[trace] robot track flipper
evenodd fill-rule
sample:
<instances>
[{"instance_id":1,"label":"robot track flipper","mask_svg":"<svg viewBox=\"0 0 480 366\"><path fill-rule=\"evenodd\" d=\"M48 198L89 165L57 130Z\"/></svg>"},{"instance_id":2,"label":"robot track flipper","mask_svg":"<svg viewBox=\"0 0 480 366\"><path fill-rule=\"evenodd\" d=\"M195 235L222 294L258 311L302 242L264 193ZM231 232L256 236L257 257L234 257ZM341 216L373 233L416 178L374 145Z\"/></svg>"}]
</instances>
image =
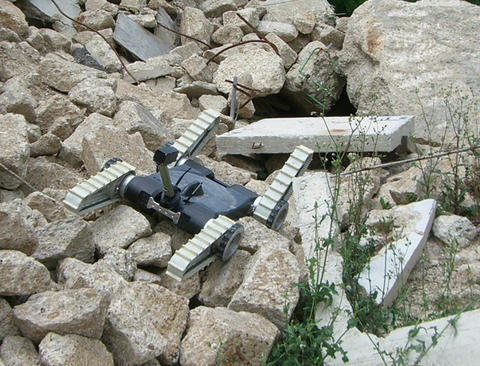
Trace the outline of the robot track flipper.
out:
<instances>
[{"instance_id":1,"label":"robot track flipper","mask_svg":"<svg viewBox=\"0 0 480 366\"><path fill-rule=\"evenodd\" d=\"M166 274L179 281L187 279L207 266L215 260L216 256L221 256L223 261L227 261L235 252L238 246L244 228L239 224L222 215L214 219L210 219L205 225L203 229L184 245L179 249L175 253L169 261Z\"/></svg>"}]
</instances>

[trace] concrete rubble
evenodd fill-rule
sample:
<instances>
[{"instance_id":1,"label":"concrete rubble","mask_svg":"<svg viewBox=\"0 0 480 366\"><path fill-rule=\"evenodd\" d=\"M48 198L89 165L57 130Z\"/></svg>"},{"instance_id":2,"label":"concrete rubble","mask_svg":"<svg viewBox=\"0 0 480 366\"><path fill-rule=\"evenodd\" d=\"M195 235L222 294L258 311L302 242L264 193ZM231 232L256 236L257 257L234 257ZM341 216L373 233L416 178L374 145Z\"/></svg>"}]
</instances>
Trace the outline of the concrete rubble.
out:
<instances>
[{"instance_id":1,"label":"concrete rubble","mask_svg":"<svg viewBox=\"0 0 480 366\"><path fill-rule=\"evenodd\" d=\"M56 0L57 5L75 22L61 15L51 0L0 0L0 340L0 365L176 365L262 365L301 301L296 283L308 280L308 262L313 259L325 264L322 280L336 285L331 304L319 303L314 316L320 328L335 319L333 333L354 364L381 364L370 340L391 353L408 340L411 328L399 328L383 338L348 328L352 310L343 280L342 238L350 227L351 200L362 199L369 234L360 241L375 251L358 279L365 296L375 294L378 306L392 304L400 288L417 284L423 263L417 260L425 247L431 277L441 278L441 250L457 248L451 289L461 305L466 289L480 295L478 256L478 221L444 212L434 219L435 206L441 204L441 187L452 186L452 161L442 157L436 166L441 176L434 181L433 199L416 202L424 197L424 174L437 174L430 165L404 165L343 176L338 182L322 168L333 152L348 150L342 163L346 172L421 154L406 138L414 135L418 143L439 142L446 125L443 92L449 85L455 101L472 101L470 121L478 121L478 66L470 61L480 54L474 36L480 16L479 7L460 0L425 0L415 3L368 0L349 17L338 17L327 0L210 0L206 1L126 0ZM262 195L296 145L303 144L318 152L305 176L294 179L289 213L280 232L271 231L250 216L239 219L245 230L237 252L227 263L219 260L181 283L165 274L171 255L193 237L166 219L138 211L123 201L81 217L67 212L62 203L68 189L98 172L109 158L117 157L135 166L137 175L154 173L153 152L162 144L173 141L207 108L223 113L215 137L195 159L228 184L239 184ZM478 311L464 313L457 322L457 336L450 326L423 360L430 364L475 363L479 356L474 325L479 318ZM476 175L464 167L476 162L474 154L463 153L460 165L462 183L469 184ZM468 191L460 209L474 213L477 196ZM427 329L449 325L447 318L419 325ZM232 81L236 76L240 89L233 98ZM232 102L237 115L228 118ZM431 334L419 335L429 345ZM329 242L328 252L321 244Z\"/></svg>"}]
</instances>

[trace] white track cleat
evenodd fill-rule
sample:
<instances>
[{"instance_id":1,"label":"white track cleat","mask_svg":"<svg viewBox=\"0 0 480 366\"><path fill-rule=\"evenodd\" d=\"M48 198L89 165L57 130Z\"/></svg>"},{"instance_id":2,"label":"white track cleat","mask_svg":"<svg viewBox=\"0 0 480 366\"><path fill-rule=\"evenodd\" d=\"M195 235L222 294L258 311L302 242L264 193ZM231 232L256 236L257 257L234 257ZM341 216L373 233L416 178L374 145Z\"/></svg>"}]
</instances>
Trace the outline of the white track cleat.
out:
<instances>
[{"instance_id":1,"label":"white track cleat","mask_svg":"<svg viewBox=\"0 0 480 366\"><path fill-rule=\"evenodd\" d=\"M292 190L292 179L302 175L307 168L311 161L313 156L313 150L301 145L296 147L264 195L259 198L253 213L253 217L263 223L268 227L274 230L279 230L288 212L288 205L287 201L291 194Z\"/></svg>"},{"instance_id":2,"label":"white track cleat","mask_svg":"<svg viewBox=\"0 0 480 366\"><path fill-rule=\"evenodd\" d=\"M214 261L217 255L220 255L223 261L228 260L235 252L238 246L244 228L227 217L222 215L214 219L210 219L205 225L203 229L188 242L175 252L168 264L166 274L179 281L186 279L204 268Z\"/></svg>"},{"instance_id":3,"label":"white track cleat","mask_svg":"<svg viewBox=\"0 0 480 366\"><path fill-rule=\"evenodd\" d=\"M69 190L63 202L66 207L73 212L79 214L85 214L115 202L121 198L119 193L120 185L129 175L135 176L135 168L126 162L118 161L107 168L83 182L78 184L73 188Z\"/></svg>"}]
</instances>

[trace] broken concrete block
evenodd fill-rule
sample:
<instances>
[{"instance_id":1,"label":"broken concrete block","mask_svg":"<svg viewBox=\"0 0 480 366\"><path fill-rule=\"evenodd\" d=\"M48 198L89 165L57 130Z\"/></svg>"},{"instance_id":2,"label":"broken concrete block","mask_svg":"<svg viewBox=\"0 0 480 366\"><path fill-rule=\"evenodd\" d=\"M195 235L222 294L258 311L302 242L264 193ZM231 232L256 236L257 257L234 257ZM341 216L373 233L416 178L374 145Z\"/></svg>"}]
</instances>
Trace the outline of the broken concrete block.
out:
<instances>
[{"instance_id":1,"label":"broken concrete block","mask_svg":"<svg viewBox=\"0 0 480 366\"><path fill-rule=\"evenodd\" d=\"M54 95L49 97L40 103L36 111L37 117L35 123L40 127L43 134L49 131L61 138L63 140L67 138L71 134L84 118L84 112L74 104L64 95L57 93Z\"/></svg>"},{"instance_id":2,"label":"broken concrete block","mask_svg":"<svg viewBox=\"0 0 480 366\"><path fill-rule=\"evenodd\" d=\"M215 84L202 81L193 81L186 84L182 85L176 87L173 91L179 93L186 94L188 98L198 98L204 95L217 95L217 89Z\"/></svg>"},{"instance_id":3,"label":"broken concrete block","mask_svg":"<svg viewBox=\"0 0 480 366\"><path fill-rule=\"evenodd\" d=\"M42 156L37 158L29 160L27 164L27 171L26 180L30 182L35 182L35 187L40 190L47 188L60 189L71 189L84 178L76 171L67 168Z\"/></svg>"},{"instance_id":4,"label":"broken concrete block","mask_svg":"<svg viewBox=\"0 0 480 366\"><path fill-rule=\"evenodd\" d=\"M202 41L206 43L206 44L210 44L210 38L213 31L214 27L210 22L205 16L203 12L199 9L191 7L185 7L181 17L180 32L194 38ZM194 41L185 37L181 37L181 41L182 45ZM195 43L201 48L205 50L206 46L197 42Z\"/></svg>"},{"instance_id":5,"label":"broken concrete block","mask_svg":"<svg viewBox=\"0 0 480 366\"><path fill-rule=\"evenodd\" d=\"M428 199L403 206L399 206L389 210L375 210L371 211L365 225L370 226L385 226L390 220L394 227L392 241L388 243L373 257L360 274L358 282L365 290L367 294L372 295L376 292L375 303L386 307L393 303L400 289L406 282L409 274L420 257L429 234L435 216L436 200Z\"/></svg>"},{"instance_id":6,"label":"broken concrete block","mask_svg":"<svg viewBox=\"0 0 480 366\"><path fill-rule=\"evenodd\" d=\"M433 234L439 239L446 244L449 245L455 244L462 248L469 246L478 234L478 230L467 217L465 217L454 215L442 215L437 217L433 223Z\"/></svg>"},{"instance_id":7,"label":"broken concrete block","mask_svg":"<svg viewBox=\"0 0 480 366\"><path fill-rule=\"evenodd\" d=\"M135 10L138 12L141 9L147 6L147 0L121 0L120 2L120 6L125 7L130 9Z\"/></svg>"},{"instance_id":8,"label":"broken concrete block","mask_svg":"<svg viewBox=\"0 0 480 366\"><path fill-rule=\"evenodd\" d=\"M28 18L47 23L53 23L56 21L60 21L72 26L72 21L61 14L55 5L50 0L29 0L21 3L21 7ZM76 0L66 0L56 4L59 6L63 13L67 14L70 18L74 18L82 11Z\"/></svg>"},{"instance_id":9,"label":"broken concrete block","mask_svg":"<svg viewBox=\"0 0 480 366\"><path fill-rule=\"evenodd\" d=\"M172 72L173 68L170 66L168 61L166 57L162 55L162 56L151 57L145 62L138 61L127 65L128 71L134 76L137 81L143 81L157 78L168 75ZM124 75L124 80L130 82L134 82L134 81L129 74L125 72Z\"/></svg>"},{"instance_id":10,"label":"broken concrete block","mask_svg":"<svg viewBox=\"0 0 480 366\"><path fill-rule=\"evenodd\" d=\"M251 259L246 268L243 282L233 296L228 306L229 309L237 311L245 311L260 314L273 323L280 329L284 329L291 317L299 299L299 293L298 288L292 286L293 283L298 283L300 275L299 265L294 255L287 250L273 246L266 246L260 248ZM284 312L286 304L288 304L288 314Z\"/></svg>"},{"instance_id":11,"label":"broken concrete block","mask_svg":"<svg viewBox=\"0 0 480 366\"><path fill-rule=\"evenodd\" d=\"M253 27L257 28L260 21L259 14L258 10L252 7L253 8L247 8L236 11L227 11L222 14L223 22L224 26L237 26L241 28L244 33L248 33L252 31L252 30L245 22L240 19L237 14L239 14L249 22Z\"/></svg>"},{"instance_id":12,"label":"broken concrete block","mask_svg":"<svg viewBox=\"0 0 480 366\"><path fill-rule=\"evenodd\" d=\"M52 332L47 334L42 340L39 345L39 353L43 363L48 366L65 365L73 365L106 366L114 366L113 357L107 350L105 346L101 341L73 334L61 335Z\"/></svg>"},{"instance_id":13,"label":"broken concrete block","mask_svg":"<svg viewBox=\"0 0 480 366\"><path fill-rule=\"evenodd\" d=\"M200 155L195 158L205 167L212 170L217 178L228 184L236 184L245 185L251 179L253 174L247 171L233 166L223 161L219 162L209 158L204 155Z\"/></svg>"},{"instance_id":14,"label":"broken concrete block","mask_svg":"<svg viewBox=\"0 0 480 366\"><path fill-rule=\"evenodd\" d=\"M391 176L390 176L385 183L381 186L377 197L380 202L381 198L386 203L392 206L410 203L417 200L421 193L422 188L421 184L422 172L418 167L412 167L405 171Z\"/></svg>"},{"instance_id":15,"label":"broken concrete block","mask_svg":"<svg viewBox=\"0 0 480 366\"><path fill-rule=\"evenodd\" d=\"M84 24L90 28L86 28L78 23L74 23L74 27L80 32L86 30L92 30L92 29L97 31L108 28L114 28L115 22L111 14L107 11L100 9L93 10L88 10L79 14L76 18L77 21Z\"/></svg>"},{"instance_id":16,"label":"broken concrete block","mask_svg":"<svg viewBox=\"0 0 480 366\"><path fill-rule=\"evenodd\" d=\"M43 49L45 53L53 52L58 51L63 51L67 53L71 53L72 44L71 40L59 32L52 29L46 28L39 29L39 33L42 38L44 48Z\"/></svg>"},{"instance_id":17,"label":"broken concrete block","mask_svg":"<svg viewBox=\"0 0 480 366\"><path fill-rule=\"evenodd\" d=\"M49 332L54 332L60 334L76 334L98 339L101 337L108 305L108 302L106 294L93 289L80 289L76 290L48 291L30 296L28 301L14 308L14 313L15 321L23 335L38 344Z\"/></svg>"},{"instance_id":18,"label":"broken concrete block","mask_svg":"<svg viewBox=\"0 0 480 366\"><path fill-rule=\"evenodd\" d=\"M239 26L231 25L226 25L221 27L215 31L212 35L212 40L217 44L223 45L228 44L232 44L239 43L242 39L243 35L244 35L242 30Z\"/></svg>"},{"instance_id":19,"label":"broken concrete block","mask_svg":"<svg viewBox=\"0 0 480 366\"><path fill-rule=\"evenodd\" d=\"M137 269L137 264L134 259L130 252L118 247L111 247L108 251L103 258L96 262L96 266L109 266L126 280L131 281L134 277L135 273Z\"/></svg>"},{"instance_id":20,"label":"broken concrete block","mask_svg":"<svg viewBox=\"0 0 480 366\"><path fill-rule=\"evenodd\" d=\"M160 277L161 277L161 281L160 285L166 288L179 296L181 296L189 300L199 293L201 288L200 277L198 273L192 276L187 279L182 281L178 281L167 275L166 270L161 272Z\"/></svg>"},{"instance_id":21,"label":"broken concrete block","mask_svg":"<svg viewBox=\"0 0 480 366\"><path fill-rule=\"evenodd\" d=\"M0 43L0 63L2 67L0 70L0 81L4 82L12 77L19 75L24 75L37 69L41 57L39 52L28 44L27 42L13 43L4 41Z\"/></svg>"},{"instance_id":22,"label":"broken concrete block","mask_svg":"<svg viewBox=\"0 0 480 366\"><path fill-rule=\"evenodd\" d=\"M116 110L116 104L117 100L114 91L115 86L113 80L98 79L85 79L70 89L68 95L71 101L79 106L87 108L87 112L91 113L96 112L111 117Z\"/></svg>"},{"instance_id":23,"label":"broken concrete block","mask_svg":"<svg viewBox=\"0 0 480 366\"><path fill-rule=\"evenodd\" d=\"M157 357L164 363L169 365L174 364L178 361L180 341L186 325L189 311L187 300L158 285L138 281L131 283L120 291L113 297L108 309L104 333L102 339L112 353L119 364L141 364Z\"/></svg>"},{"instance_id":24,"label":"broken concrete block","mask_svg":"<svg viewBox=\"0 0 480 366\"><path fill-rule=\"evenodd\" d=\"M29 26L22 11L9 1L2 1L0 8L0 22L2 26L12 31L20 37L25 38L29 35Z\"/></svg>"},{"instance_id":25,"label":"broken concrete block","mask_svg":"<svg viewBox=\"0 0 480 366\"><path fill-rule=\"evenodd\" d=\"M207 0L202 2L201 6L201 10L204 12L207 17L218 17L222 15L226 11L236 10L237 8L236 4L234 0Z\"/></svg>"},{"instance_id":26,"label":"broken concrete block","mask_svg":"<svg viewBox=\"0 0 480 366\"><path fill-rule=\"evenodd\" d=\"M342 49L345 33L344 33L329 25L324 23L320 23L316 25L316 26L311 35L313 41L320 41L326 45L331 45L338 50Z\"/></svg>"},{"instance_id":27,"label":"broken concrete block","mask_svg":"<svg viewBox=\"0 0 480 366\"><path fill-rule=\"evenodd\" d=\"M274 53L265 51L259 48L252 48L239 53L229 56L224 60L220 64L217 71L214 76L214 81L217 85L218 90L226 94L230 92L233 85L225 81L226 79L231 80L236 76L240 77L243 73L248 73L252 75L252 83L251 88L257 90L257 96L264 96L278 93L283 86L285 81L285 72L281 58Z\"/></svg>"},{"instance_id":28,"label":"broken concrete block","mask_svg":"<svg viewBox=\"0 0 480 366\"><path fill-rule=\"evenodd\" d=\"M252 254L261 248L267 246L273 248L280 248L288 250L291 244L289 239L284 237L276 231L267 228L261 223L252 217L247 216L240 218L238 222L244 227L244 233L239 244L239 248L247 251Z\"/></svg>"},{"instance_id":29,"label":"broken concrete block","mask_svg":"<svg viewBox=\"0 0 480 366\"><path fill-rule=\"evenodd\" d=\"M183 339L180 350L180 364L185 366L206 365L215 365L220 356L225 364L239 365L262 365L269 354L275 340L279 334L278 328L260 315L246 312L235 312L222 307L212 308L200 306L191 311L186 335Z\"/></svg>"},{"instance_id":30,"label":"broken concrete block","mask_svg":"<svg viewBox=\"0 0 480 366\"><path fill-rule=\"evenodd\" d=\"M132 243L128 248L128 252L132 255L133 260L139 265L153 265L161 268L165 268L172 255L171 242L172 240L170 235L158 232L160 233L155 233L149 237L141 238Z\"/></svg>"},{"instance_id":31,"label":"broken concrete block","mask_svg":"<svg viewBox=\"0 0 480 366\"><path fill-rule=\"evenodd\" d=\"M7 365L17 366L26 365L39 366L41 365L41 361L34 344L33 344L31 340L20 336L7 336L3 341L0 350L0 355L3 362Z\"/></svg>"},{"instance_id":32,"label":"broken concrete block","mask_svg":"<svg viewBox=\"0 0 480 366\"><path fill-rule=\"evenodd\" d=\"M48 222L51 222L64 219L66 218L66 214L64 208L60 201L58 201L50 196L51 190L48 189L43 192L33 192L25 198L25 202L31 209L36 210L42 213L42 214Z\"/></svg>"},{"instance_id":33,"label":"broken concrete block","mask_svg":"<svg viewBox=\"0 0 480 366\"><path fill-rule=\"evenodd\" d=\"M300 33L304 34L308 34L312 33L316 23L315 15L316 14L305 11L298 11L300 12L296 12L293 16L293 24Z\"/></svg>"},{"instance_id":34,"label":"broken concrete block","mask_svg":"<svg viewBox=\"0 0 480 366\"><path fill-rule=\"evenodd\" d=\"M269 33L273 33L280 37L280 38L286 42L289 42L293 40L298 36L298 32L296 28L292 25L287 23L275 22L263 20L259 22L258 31L264 36Z\"/></svg>"},{"instance_id":35,"label":"broken concrete block","mask_svg":"<svg viewBox=\"0 0 480 366\"><path fill-rule=\"evenodd\" d=\"M138 239L152 234L150 224L143 214L128 206L121 205L116 207L101 217L91 224L91 229L93 236L93 241L98 252L102 255L107 254L110 248L115 247L125 248Z\"/></svg>"},{"instance_id":36,"label":"broken concrete block","mask_svg":"<svg viewBox=\"0 0 480 366\"><path fill-rule=\"evenodd\" d=\"M100 9L108 12L114 17L117 15L118 11L118 5L112 3L107 1L108 0L87 0L85 3L85 8L87 11Z\"/></svg>"},{"instance_id":37,"label":"broken concrete block","mask_svg":"<svg viewBox=\"0 0 480 366\"><path fill-rule=\"evenodd\" d=\"M6 112L23 115L28 122L34 123L36 116L35 109L38 105L37 101L29 89L30 85L28 79L23 76L17 76L9 79L3 86L4 90L0 97L0 113L5 114Z\"/></svg>"},{"instance_id":38,"label":"broken concrete block","mask_svg":"<svg viewBox=\"0 0 480 366\"><path fill-rule=\"evenodd\" d=\"M280 56L283 61L285 69L289 69L295 62L297 58L297 53L284 41L280 37L273 33L269 33L264 37L276 46Z\"/></svg>"},{"instance_id":39,"label":"broken concrete block","mask_svg":"<svg viewBox=\"0 0 480 366\"><path fill-rule=\"evenodd\" d=\"M15 326L13 316L13 310L9 304L4 298L0 298L0 340L3 340L5 337L19 335L19 329Z\"/></svg>"},{"instance_id":40,"label":"broken concrete block","mask_svg":"<svg viewBox=\"0 0 480 366\"><path fill-rule=\"evenodd\" d=\"M92 240L92 236L87 223L78 216L75 216L65 219L53 222L36 230L36 234L38 238L38 243L37 247L32 255L35 259L44 264L47 268L51 269L55 268L59 260L69 257L75 258L87 262L93 262L94 258L95 246Z\"/></svg>"},{"instance_id":41,"label":"broken concrete block","mask_svg":"<svg viewBox=\"0 0 480 366\"><path fill-rule=\"evenodd\" d=\"M120 13L117 17L114 34L114 40L120 45L140 60L145 61L150 58L168 53L173 47L170 45L164 43L148 31L130 19L125 14Z\"/></svg>"},{"instance_id":42,"label":"broken concrete block","mask_svg":"<svg viewBox=\"0 0 480 366\"><path fill-rule=\"evenodd\" d=\"M111 48L110 46L103 38L96 34L94 34L89 41L85 43L85 48L89 56L94 60L96 64L101 66L105 71L110 72L120 71L122 68L121 62L119 60L115 52ZM82 62L82 57L80 60L82 64L89 66L94 67L98 69L90 60L88 65L88 63ZM85 31L80 33L86 33Z\"/></svg>"},{"instance_id":43,"label":"broken concrete block","mask_svg":"<svg viewBox=\"0 0 480 366\"><path fill-rule=\"evenodd\" d=\"M195 54L190 57L182 62L181 65L187 72L193 80L209 82L210 84L213 80L213 75L217 68L217 66L214 62L207 65L207 60L200 56Z\"/></svg>"},{"instance_id":44,"label":"broken concrete block","mask_svg":"<svg viewBox=\"0 0 480 366\"><path fill-rule=\"evenodd\" d=\"M36 142L30 144L30 156L33 157L55 155L59 152L62 146L61 139L57 136L51 133L43 134Z\"/></svg>"},{"instance_id":45,"label":"broken concrete block","mask_svg":"<svg viewBox=\"0 0 480 366\"><path fill-rule=\"evenodd\" d=\"M222 113L226 112L228 107L227 103L227 99L220 95L202 95L199 99L199 106L202 111L208 109L212 109L221 113Z\"/></svg>"},{"instance_id":46,"label":"broken concrete block","mask_svg":"<svg viewBox=\"0 0 480 366\"><path fill-rule=\"evenodd\" d=\"M153 160L153 153L147 149L139 132L130 135L124 131L118 128L110 126L104 126L85 136L82 142L82 159L89 174L94 175L103 167L104 163L113 157L117 157L131 164L134 164L137 169L143 173L149 173L154 172L156 166Z\"/></svg>"},{"instance_id":47,"label":"broken concrete block","mask_svg":"<svg viewBox=\"0 0 480 366\"><path fill-rule=\"evenodd\" d=\"M318 152L334 152L346 147L347 143L350 139L349 152L383 151L388 152L393 150L400 145L403 136L409 136L414 130L413 117L409 116L398 116L396 117L373 117L355 118L351 121L349 117L281 118L265 119L252 123L247 126L233 130L223 135L217 137L217 148L221 154L281 153L291 153L297 145L304 145Z\"/></svg>"},{"instance_id":48,"label":"broken concrete block","mask_svg":"<svg viewBox=\"0 0 480 366\"><path fill-rule=\"evenodd\" d=\"M30 149L28 141L27 126L24 116L15 114L9 113L4 115L0 115L0 123L2 134L0 141L0 163L22 178L26 177L26 162L30 153ZM4 169L0 169L0 188L11 189L15 189L23 183Z\"/></svg>"}]
</instances>

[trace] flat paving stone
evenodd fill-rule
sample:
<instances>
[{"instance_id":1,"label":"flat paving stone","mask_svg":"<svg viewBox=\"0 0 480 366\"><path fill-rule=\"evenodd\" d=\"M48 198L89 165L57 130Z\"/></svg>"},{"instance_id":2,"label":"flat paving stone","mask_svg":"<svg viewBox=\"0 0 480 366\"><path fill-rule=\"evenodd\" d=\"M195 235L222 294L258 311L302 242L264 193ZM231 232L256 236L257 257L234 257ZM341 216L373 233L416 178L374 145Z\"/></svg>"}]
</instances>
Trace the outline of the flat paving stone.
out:
<instances>
[{"instance_id":1,"label":"flat paving stone","mask_svg":"<svg viewBox=\"0 0 480 366\"><path fill-rule=\"evenodd\" d=\"M383 117L368 117L351 119L347 117L278 118L272 119L264 119L216 137L217 149L220 154L282 153L290 153L299 145L304 145L318 152L333 152L346 147L351 135L352 137L349 148L350 152L361 151L365 152L378 151L388 152L393 150L402 143L402 137L411 135L414 130L414 118L410 116L387 116Z\"/></svg>"}]
</instances>

